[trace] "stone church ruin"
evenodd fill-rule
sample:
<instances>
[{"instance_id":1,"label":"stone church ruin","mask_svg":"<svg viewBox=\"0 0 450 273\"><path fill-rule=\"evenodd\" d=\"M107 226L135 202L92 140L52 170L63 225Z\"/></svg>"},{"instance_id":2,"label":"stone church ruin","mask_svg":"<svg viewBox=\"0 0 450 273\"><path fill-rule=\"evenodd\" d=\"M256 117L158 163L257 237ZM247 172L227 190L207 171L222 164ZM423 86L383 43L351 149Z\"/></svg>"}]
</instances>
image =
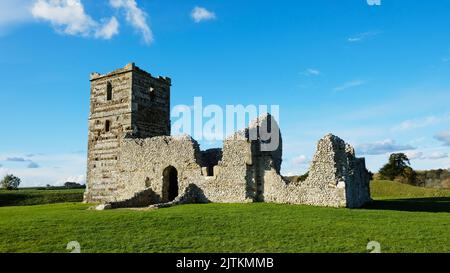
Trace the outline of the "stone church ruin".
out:
<instances>
[{"instance_id":1,"label":"stone church ruin","mask_svg":"<svg viewBox=\"0 0 450 273\"><path fill-rule=\"evenodd\" d=\"M199 144L190 136L171 136L170 125L170 99L171 79L167 77L154 77L131 63L124 67L107 74L91 73L91 85L88 148L87 187L84 198L86 202L100 202L103 208L136 207L154 206L160 207L186 203L205 203L209 202L224 203L267 202L337 207L357 208L371 201L369 185L370 177L365 165L365 158L356 158L354 149L340 138L330 134L320 139L306 180L301 182L289 182L280 175L282 159L282 145L280 132L278 148L272 151L265 151L260 147L268 141L258 136L254 139L249 136L267 124L273 124L271 130L277 125L273 117L267 114L261 116L251 123L247 129L235 133L224 140L223 149L200 150Z\"/></svg>"}]
</instances>

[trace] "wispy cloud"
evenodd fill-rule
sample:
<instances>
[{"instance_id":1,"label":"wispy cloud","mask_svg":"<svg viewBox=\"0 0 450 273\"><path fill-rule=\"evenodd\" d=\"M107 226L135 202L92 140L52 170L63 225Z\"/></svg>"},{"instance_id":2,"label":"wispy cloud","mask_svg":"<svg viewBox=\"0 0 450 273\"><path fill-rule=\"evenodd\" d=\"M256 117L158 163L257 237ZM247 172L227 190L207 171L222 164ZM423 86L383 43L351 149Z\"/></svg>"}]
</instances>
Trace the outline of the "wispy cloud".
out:
<instances>
[{"instance_id":1,"label":"wispy cloud","mask_svg":"<svg viewBox=\"0 0 450 273\"><path fill-rule=\"evenodd\" d=\"M390 139L386 139L388 140L379 141L371 143L367 143L356 145L355 148L359 154L366 155L378 155L400 151L415 150L416 148L410 145L405 145L397 144L394 140Z\"/></svg>"},{"instance_id":2,"label":"wispy cloud","mask_svg":"<svg viewBox=\"0 0 450 273\"><path fill-rule=\"evenodd\" d=\"M197 23L199 23L203 21L207 21L216 19L216 16L214 12L210 11L209 11L205 8L197 6L191 12L191 18Z\"/></svg>"},{"instance_id":3,"label":"wispy cloud","mask_svg":"<svg viewBox=\"0 0 450 273\"><path fill-rule=\"evenodd\" d=\"M0 2L0 32L4 26L20 21L35 19L47 22L51 24L57 33L76 36L89 37L108 40L119 34L120 22L115 16L98 20L93 19L86 11L84 6L82 0L9 0ZM135 0L109 0L109 5L115 9L124 11L126 21L131 24L134 29L141 33L143 39L147 44L151 44L153 40L153 33L147 21L148 15L140 8Z\"/></svg>"},{"instance_id":4,"label":"wispy cloud","mask_svg":"<svg viewBox=\"0 0 450 273\"><path fill-rule=\"evenodd\" d=\"M372 32L368 32L360 33L348 38L347 41L351 43L361 42L362 41L375 36L381 33L378 31L370 31Z\"/></svg>"},{"instance_id":5,"label":"wispy cloud","mask_svg":"<svg viewBox=\"0 0 450 273\"><path fill-rule=\"evenodd\" d=\"M312 68L309 68L304 71L300 73L301 75L308 76L319 76L321 74L320 70Z\"/></svg>"},{"instance_id":6,"label":"wispy cloud","mask_svg":"<svg viewBox=\"0 0 450 273\"><path fill-rule=\"evenodd\" d=\"M410 151L405 153L411 161L412 160L435 160L444 159L449 157L449 155L447 152L439 151L435 151L428 155L425 155L423 152L419 151Z\"/></svg>"},{"instance_id":7,"label":"wispy cloud","mask_svg":"<svg viewBox=\"0 0 450 273\"><path fill-rule=\"evenodd\" d=\"M23 180L21 186L45 186L46 184L57 185L61 185L65 182L85 183L86 161L86 154L76 153L63 153L61 154L35 154L32 160L12 155L0 155L0 158L23 158L19 161L25 164L21 164L5 163L3 167L0 168L0 178L7 174L14 174Z\"/></svg>"},{"instance_id":8,"label":"wispy cloud","mask_svg":"<svg viewBox=\"0 0 450 273\"><path fill-rule=\"evenodd\" d=\"M354 80L345 83L339 86L334 88L334 91L341 91L349 89L356 87L361 86L366 84L366 81L360 80Z\"/></svg>"},{"instance_id":9,"label":"wispy cloud","mask_svg":"<svg viewBox=\"0 0 450 273\"><path fill-rule=\"evenodd\" d=\"M126 18L127 22L131 24L137 31L141 33L143 39L146 44L151 44L154 39L152 31L147 21L148 15L140 8L135 0L110 0L110 4L113 8L125 10Z\"/></svg>"},{"instance_id":10,"label":"wispy cloud","mask_svg":"<svg viewBox=\"0 0 450 273\"><path fill-rule=\"evenodd\" d=\"M36 163L32 161L31 160L27 166L27 168L39 168L40 166Z\"/></svg>"},{"instance_id":11,"label":"wispy cloud","mask_svg":"<svg viewBox=\"0 0 450 273\"><path fill-rule=\"evenodd\" d=\"M100 38L107 39L111 39L111 38L119 33L119 23L115 17L112 17L109 21L108 23L104 24L101 28L96 31L95 36L95 37Z\"/></svg>"},{"instance_id":12,"label":"wispy cloud","mask_svg":"<svg viewBox=\"0 0 450 273\"><path fill-rule=\"evenodd\" d=\"M446 146L450 146L450 131L444 131L435 135L435 139L436 139L442 142Z\"/></svg>"},{"instance_id":13,"label":"wispy cloud","mask_svg":"<svg viewBox=\"0 0 450 273\"><path fill-rule=\"evenodd\" d=\"M427 158L434 160L440 159L447 158L449 157L448 153L439 151L438 152L434 152Z\"/></svg>"},{"instance_id":14,"label":"wispy cloud","mask_svg":"<svg viewBox=\"0 0 450 273\"><path fill-rule=\"evenodd\" d=\"M25 158L21 157L8 157L7 156L6 161L15 162L23 162L28 161Z\"/></svg>"},{"instance_id":15,"label":"wispy cloud","mask_svg":"<svg viewBox=\"0 0 450 273\"><path fill-rule=\"evenodd\" d=\"M407 155L408 159L413 160L422 159L426 158L424 156L424 153L419 151L410 151L405 153Z\"/></svg>"},{"instance_id":16,"label":"wispy cloud","mask_svg":"<svg viewBox=\"0 0 450 273\"><path fill-rule=\"evenodd\" d=\"M450 115L445 115L443 116L430 116L422 118L407 120L406 120L392 128L393 131L403 131L427 127L439 124L446 121L450 120Z\"/></svg>"},{"instance_id":17,"label":"wispy cloud","mask_svg":"<svg viewBox=\"0 0 450 273\"><path fill-rule=\"evenodd\" d=\"M310 161L307 156L303 155L300 155L292 159L293 164L297 165L301 165L308 164Z\"/></svg>"},{"instance_id":18,"label":"wispy cloud","mask_svg":"<svg viewBox=\"0 0 450 273\"><path fill-rule=\"evenodd\" d=\"M109 20L103 20L106 22L103 25L96 21L86 13L81 0L37 0L31 8L31 12L34 18L49 22L50 22L57 32L71 35L90 36L105 39L111 39L114 35L118 33L118 28L119 24L114 16Z\"/></svg>"},{"instance_id":19,"label":"wispy cloud","mask_svg":"<svg viewBox=\"0 0 450 273\"><path fill-rule=\"evenodd\" d=\"M32 3L32 0L6 0L4 1L0 1L0 30L4 30L8 26L28 21L32 19L30 11L30 7Z\"/></svg>"}]
</instances>

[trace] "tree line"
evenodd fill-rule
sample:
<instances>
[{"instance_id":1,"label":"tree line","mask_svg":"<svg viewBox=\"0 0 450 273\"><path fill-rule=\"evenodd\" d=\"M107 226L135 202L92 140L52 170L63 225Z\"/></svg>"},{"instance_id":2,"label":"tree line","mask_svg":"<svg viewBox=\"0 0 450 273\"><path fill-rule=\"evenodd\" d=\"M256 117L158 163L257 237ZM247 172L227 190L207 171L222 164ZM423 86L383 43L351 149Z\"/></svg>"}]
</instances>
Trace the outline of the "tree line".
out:
<instances>
[{"instance_id":1,"label":"tree line","mask_svg":"<svg viewBox=\"0 0 450 273\"><path fill-rule=\"evenodd\" d=\"M411 166L410 161L406 154L402 153L395 153L390 155L388 162L380 169L378 173L375 177L382 180L390 180L402 183L416 186L427 187L450 188L450 174L449 170L441 169L434 170L418 171L414 170Z\"/></svg>"}]
</instances>

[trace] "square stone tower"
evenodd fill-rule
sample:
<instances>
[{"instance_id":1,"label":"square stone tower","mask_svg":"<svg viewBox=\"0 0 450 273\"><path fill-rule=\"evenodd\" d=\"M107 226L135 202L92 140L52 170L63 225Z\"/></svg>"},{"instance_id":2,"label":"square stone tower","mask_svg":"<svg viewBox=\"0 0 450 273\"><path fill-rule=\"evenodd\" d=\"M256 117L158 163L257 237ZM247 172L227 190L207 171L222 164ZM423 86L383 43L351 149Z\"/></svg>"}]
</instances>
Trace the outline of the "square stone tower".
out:
<instances>
[{"instance_id":1,"label":"square stone tower","mask_svg":"<svg viewBox=\"0 0 450 273\"><path fill-rule=\"evenodd\" d=\"M91 84L89 126L88 145L87 180L87 188L85 194L85 202L104 202L113 200L114 192L121 189L115 178L117 170L116 165L118 158L118 152L123 138L145 138L159 136L170 135L170 95L171 79L167 77L155 77L137 67L133 62L122 68L106 74L92 73L90 77Z\"/></svg>"}]
</instances>

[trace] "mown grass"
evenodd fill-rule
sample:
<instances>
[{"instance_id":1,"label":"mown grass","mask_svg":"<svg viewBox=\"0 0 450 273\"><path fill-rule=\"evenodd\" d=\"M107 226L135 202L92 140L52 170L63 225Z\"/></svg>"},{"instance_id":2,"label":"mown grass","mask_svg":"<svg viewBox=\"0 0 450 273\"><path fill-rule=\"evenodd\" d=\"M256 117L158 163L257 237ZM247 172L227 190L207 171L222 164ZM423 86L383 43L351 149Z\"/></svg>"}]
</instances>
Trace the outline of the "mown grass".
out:
<instances>
[{"instance_id":1,"label":"mown grass","mask_svg":"<svg viewBox=\"0 0 450 273\"><path fill-rule=\"evenodd\" d=\"M373 186L374 195L378 200L368 208L352 210L316 207L297 205L287 205L260 203L252 204L223 204L185 205L164 209L145 211L124 209L105 211L88 210L89 204L74 203L0 208L0 252L67 252L66 246L69 241L79 241L82 252L260 252L365 252L368 241L379 241L383 252L450 252L450 197L445 190L440 197L423 189L411 190L411 198L429 201L400 201L412 199L400 199L388 200L390 193L403 198L403 185L393 185L375 182ZM442 203L442 206L433 210L422 203ZM401 192L392 192L382 187L400 186ZM442 201L434 201L438 198Z\"/></svg>"},{"instance_id":2,"label":"mown grass","mask_svg":"<svg viewBox=\"0 0 450 273\"><path fill-rule=\"evenodd\" d=\"M60 203L69 202L81 202L83 199L83 195L84 189L66 189L50 190L28 189L20 189L18 190L9 191L5 190L0 190L0 207L5 206L24 206L44 204Z\"/></svg>"}]
</instances>

